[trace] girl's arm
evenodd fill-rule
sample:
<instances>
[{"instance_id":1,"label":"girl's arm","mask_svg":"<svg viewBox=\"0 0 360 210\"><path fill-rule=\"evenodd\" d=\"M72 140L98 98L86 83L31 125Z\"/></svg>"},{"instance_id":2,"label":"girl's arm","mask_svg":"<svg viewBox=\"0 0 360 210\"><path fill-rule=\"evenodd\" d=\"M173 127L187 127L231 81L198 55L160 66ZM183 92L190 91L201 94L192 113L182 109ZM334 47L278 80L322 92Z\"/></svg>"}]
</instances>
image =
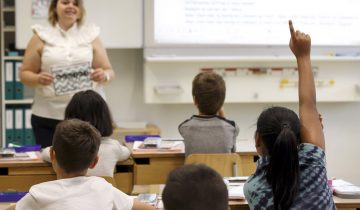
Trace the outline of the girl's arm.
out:
<instances>
[{"instance_id":1,"label":"girl's arm","mask_svg":"<svg viewBox=\"0 0 360 210\"><path fill-rule=\"evenodd\" d=\"M289 24L291 37L289 45L296 58L297 62L299 78L299 111L301 126L300 134L302 143L310 143L318 146L323 149L325 149L325 143L324 136L322 128L321 120L319 118L319 114L317 110L316 103L316 93L313 74L312 70L310 57L311 45L311 40L310 36L299 31L295 31L293 27L292 21L290 19Z\"/></svg>"}]
</instances>

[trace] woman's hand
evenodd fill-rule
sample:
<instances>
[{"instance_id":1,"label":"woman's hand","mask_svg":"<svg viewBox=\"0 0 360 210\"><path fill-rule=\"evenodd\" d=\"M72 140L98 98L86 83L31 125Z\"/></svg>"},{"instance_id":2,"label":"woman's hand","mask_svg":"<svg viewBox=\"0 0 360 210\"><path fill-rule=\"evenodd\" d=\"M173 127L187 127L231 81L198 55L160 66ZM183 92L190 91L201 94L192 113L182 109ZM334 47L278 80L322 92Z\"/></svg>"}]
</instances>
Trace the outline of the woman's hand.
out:
<instances>
[{"instance_id":1,"label":"woman's hand","mask_svg":"<svg viewBox=\"0 0 360 210\"><path fill-rule=\"evenodd\" d=\"M37 80L38 84L45 86L49 85L53 82L54 78L53 77L50 73L46 72L41 72L38 74L38 78Z\"/></svg>"},{"instance_id":2,"label":"woman's hand","mask_svg":"<svg viewBox=\"0 0 360 210\"><path fill-rule=\"evenodd\" d=\"M100 82L99 83L108 81L110 79L106 72L106 71L101 68L96 68L98 69L94 69L91 74L91 79L96 82Z\"/></svg>"}]
</instances>

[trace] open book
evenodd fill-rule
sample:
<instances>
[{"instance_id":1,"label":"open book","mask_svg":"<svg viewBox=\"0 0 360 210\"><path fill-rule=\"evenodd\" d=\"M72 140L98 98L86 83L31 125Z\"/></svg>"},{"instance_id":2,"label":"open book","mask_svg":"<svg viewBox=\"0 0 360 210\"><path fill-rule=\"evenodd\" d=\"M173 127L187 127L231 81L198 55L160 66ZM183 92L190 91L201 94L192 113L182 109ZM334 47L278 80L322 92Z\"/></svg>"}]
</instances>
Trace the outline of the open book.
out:
<instances>
[{"instance_id":1,"label":"open book","mask_svg":"<svg viewBox=\"0 0 360 210\"><path fill-rule=\"evenodd\" d=\"M360 187L356 186L349 182L339 179L334 179L336 180L332 180L332 184L334 195L335 195L341 198L348 198L359 199L360 197Z\"/></svg>"},{"instance_id":2,"label":"open book","mask_svg":"<svg viewBox=\"0 0 360 210\"><path fill-rule=\"evenodd\" d=\"M0 161L13 161L20 160L24 161L29 160L38 160L40 156L39 152L31 151L27 152L19 152L14 153L14 155L10 157L0 157Z\"/></svg>"},{"instance_id":3,"label":"open book","mask_svg":"<svg viewBox=\"0 0 360 210\"><path fill-rule=\"evenodd\" d=\"M133 151L144 152L181 152L184 150L184 146L183 141L161 141L161 143L156 147L150 148L146 148L143 141L135 141L133 145Z\"/></svg>"},{"instance_id":4,"label":"open book","mask_svg":"<svg viewBox=\"0 0 360 210\"><path fill-rule=\"evenodd\" d=\"M226 184L228 189L228 193L229 199L245 199L245 196L243 190L244 183L245 183L248 177L246 176L239 176L235 177L224 177L224 181Z\"/></svg>"}]
</instances>

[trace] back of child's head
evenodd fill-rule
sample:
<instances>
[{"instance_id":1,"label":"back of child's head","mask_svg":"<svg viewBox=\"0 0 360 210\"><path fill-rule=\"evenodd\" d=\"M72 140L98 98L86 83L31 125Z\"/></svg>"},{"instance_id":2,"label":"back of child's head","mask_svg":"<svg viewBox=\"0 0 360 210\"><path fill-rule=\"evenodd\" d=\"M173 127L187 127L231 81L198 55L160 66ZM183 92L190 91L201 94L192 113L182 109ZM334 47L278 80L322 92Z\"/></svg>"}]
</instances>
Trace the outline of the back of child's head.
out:
<instances>
[{"instance_id":1,"label":"back of child's head","mask_svg":"<svg viewBox=\"0 0 360 210\"><path fill-rule=\"evenodd\" d=\"M100 132L101 136L111 136L113 129L113 123L110 110L105 100L96 92L92 90L88 90L84 91L81 91L75 94L67 106L65 112L65 119L69 119L76 118L90 123Z\"/></svg>"},{"instance_id":2,"label":"back of child's head","mask_svg":"<svg viewBox=\"0 0 360 210\"><path fill-rule=\"evenodd\" d=\"M225 83L223 79L220 75L214 72L211 71L207 72L202 72L195 76L193 80L192 87L192 94L197 104L200 113L207 115L216 115L223 105L224 103L226 92L226 88Z\"/></svg>"},{"instance_id":3,"label":"back of child's head","mask_svg":"<svg viewBox=\"0 0 360 210\"><path fill-rule=\"evenodd\" d=\"M199 164L201 165L186 165L173 170L168 176L165 187L162 194L163 203L166 210L216 210L228 210L228 191L222 177L214 170L205 165Z\"/></svg>"},{"instance_id":4,"label":"back of child's head","mask_svg":"<svg viewBox=\"0 0 360 210\"><path fill-rule=\"evenodd\" d=\"M56 128L53 139L53 149L55 152L55 156L58 166L67 173L74 173L81 172L85 170L89 167L91 163L97 156L101 140L101 136L99 132L92 125L87 122L82 121L78 119L71 119L69 120L65 120L59 123Z\"/></svg>"},{"instance_id":5,"label":"back of child's head","mask_svg":"<svg viewBox=\"0 0 360 210\"><path fill-rule=\"evenodd\" d=\"M265 153L271 158L266 170L266 177L268 182L272 188L274 197L274 206L281 206L281 209L289 209L297 193L298 188L299 168L298 152L297 148L300 142L300 120L295 112L285 107L272 107L263 111L260 115L257 122L257 134L261 138L262 142L265 147Z\"/></svg>"}]
</instances>

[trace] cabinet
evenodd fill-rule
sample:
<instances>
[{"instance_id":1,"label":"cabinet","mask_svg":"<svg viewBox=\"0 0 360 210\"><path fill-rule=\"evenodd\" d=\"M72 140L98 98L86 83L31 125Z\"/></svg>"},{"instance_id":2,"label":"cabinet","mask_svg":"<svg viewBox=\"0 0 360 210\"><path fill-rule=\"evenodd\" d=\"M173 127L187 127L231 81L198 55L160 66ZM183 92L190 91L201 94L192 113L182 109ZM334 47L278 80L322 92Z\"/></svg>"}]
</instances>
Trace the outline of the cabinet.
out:
<instances>
[{"instance_id":1,"label":"cabinet","mask_svg":"<svg viewBox=\"0 0 360 210\"><path fill-rule=\"evenodd\" d=\"M1 146L3 147L9 143L20 144L34 144L34 139L32 133L30 121L31 111L31 106L33 95L32 90L27 88L20 82L18 74L19 68L21 66L24 50L20 50L16 48L15 38L16 33L15 20L15 0L0 0L1 10L1 25L0 29L1 45L1 77L1 112L0 110L1 118Z\"/></svg>"}]
</instances>

